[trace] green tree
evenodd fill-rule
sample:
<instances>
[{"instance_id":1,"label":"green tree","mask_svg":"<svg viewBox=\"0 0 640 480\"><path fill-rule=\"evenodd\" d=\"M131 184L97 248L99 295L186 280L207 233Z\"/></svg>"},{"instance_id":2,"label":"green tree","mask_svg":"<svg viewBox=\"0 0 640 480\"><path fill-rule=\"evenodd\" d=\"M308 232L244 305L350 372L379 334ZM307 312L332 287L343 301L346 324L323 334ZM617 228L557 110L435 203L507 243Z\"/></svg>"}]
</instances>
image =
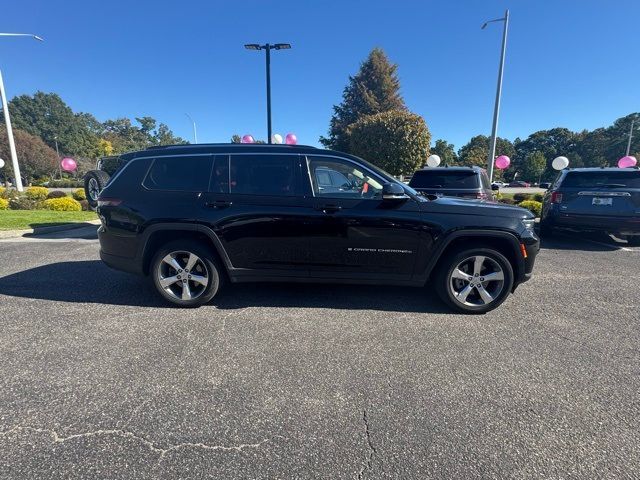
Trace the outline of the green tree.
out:
<instances>
[{"instance_id":1,"label":"green tree","mask_svg":"<svg viewBox=\"0 0 640 480\"><path fill-rule=\"evenodd\" d=\"M16 150L22 178L29 184L35 178L45 176L50 176L56 171L58 163L58 158L55 151L47 145L38 137L22 130L15 128L13 132ZM6 159L10 159L10 153L6 131L0 128L0 158ZM11 161L0 171L0 175L4 174L7 178L15 178Z\"/></svg>"},{"instance_id":2,"label":"green tree","mask_svg":"<svg viewBox=\"0 0 640 480\"><path fill-rule=\"evenodd\" d=\"M350 127L350 152L367 160L394 175L409 174L422 167L429 154L430 134L424 120L421 116L405 111L395 110L362 117Z\"/></svg>"},{"instance_id":3,"label":"green tree","mask_svg":"<svg viewBox=\"0 0 640 480\"><path fill-rule=\"evenodd\" d=\"M543 153L538 151L536 151L529 154L521 164L520 169L521 179L533 182L540 182L541 178L547 167L547 161Z\"/></svg>"},{"instance_id":4,"label":"green tree","mask_svg":"<svg viewBox=\"0 0 640 480\"><path fill-rule=\"evenodd\" d=\"M237 134L234 134L231 138L231 143L241 143L241 136Z\"/></svg>"},{"instance_id":5,"label":"green tree","mask_svg":"<svg viewBox=\"0 0 640 480\"><path fill-rule=\"evenodd\" d=\"M400 84L397 74L397 65L390 63L383 50L375 47L361 65L358 73L354 76L349 77L349 84L344 88L342 103L334 106L334 113L331 119L328 137L321 137L320 142L326 147L342 151L349 152L350 142L349 138L350 127L362 117L395 110L407 110L400 93Z\"/></svg>"},{"instance_id":6,"label":"green tree","mask_svg":"<svg viewBox=\"0 0 640 480\"><path fill-rule=\"evenodd\" d=\"M36 92L33 96L23 95L16 97L8 103L13 125L17 128L39 137L50 147L54 147L57 140L61 154L88 157L95 157L97 152L99 139L94 129L98 123L93 116L86 114L75 114L72 110L57 94L40 92Z\"/></svg>"},{"instance_id":7,"label":"green tree","mask_svg":"<svg viewBox=\"0 0 640 480\"><path fill-rule=\"evenodd\" d=\"M440 157L443 165L454 165L458 162L458 157L454 149L454 145L442 139L435 140L435 145L431 147L431 154L435 154Z\"/></svg>"},{"instance_id":8,"label":"green tree","mask_svg":"<svg viewBox=\"0 0 640 480\"><path fill-rule=\"evenodd\" d=\"M464 166L478 166L486 169L490 145L490 137L483 135L478 135L471 138L469 142L458 150L458 164ZM502 155L506 155L513 161L516 152L513 143L507 139L498 137L496 144L496 156ZM498 169L494 169L494 180L500 180L504 178L505 172ZM512 167L509 171L513 171Z\"/></svg>"}]
</instances>

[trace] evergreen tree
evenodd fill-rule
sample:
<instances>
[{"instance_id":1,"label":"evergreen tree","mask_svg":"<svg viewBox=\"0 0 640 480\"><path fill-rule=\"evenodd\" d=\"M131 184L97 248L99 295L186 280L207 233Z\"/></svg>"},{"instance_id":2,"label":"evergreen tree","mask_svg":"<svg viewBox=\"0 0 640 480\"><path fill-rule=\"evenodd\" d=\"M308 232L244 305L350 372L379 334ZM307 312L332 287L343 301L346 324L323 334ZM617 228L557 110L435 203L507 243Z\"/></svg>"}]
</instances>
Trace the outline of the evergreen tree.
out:
<instances>
[{"instance_id":1,"label":"evergreen tree","mask_svg":"<svg viewBox=\"0 0 640 480\"><path fill-rule=\"evenodd\" d=\"M349 128L362 117L395 110L407 110L399 91L400 84L397 74L397 65L391 64L382 49L375 48L361 65L359 71L356 75L349 78L349 84L344 88L342 104L334 106L334 113L330 121L329 136L320 138L320 142L326 147L342 151L349 152Z\"/></svg>"}]
</instances>

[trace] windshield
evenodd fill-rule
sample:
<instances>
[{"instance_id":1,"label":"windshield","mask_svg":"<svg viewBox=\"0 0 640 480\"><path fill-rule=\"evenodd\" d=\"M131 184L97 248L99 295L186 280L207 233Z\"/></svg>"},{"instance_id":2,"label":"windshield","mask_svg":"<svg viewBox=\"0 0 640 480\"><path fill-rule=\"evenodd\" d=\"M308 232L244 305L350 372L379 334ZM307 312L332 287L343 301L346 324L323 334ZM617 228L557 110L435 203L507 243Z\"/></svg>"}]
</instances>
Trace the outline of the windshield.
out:
<instances>
[{"instance_id":1,"label":"windshield","mask_svg":"<svg viewBox=\"0 0 640 480\"><path fill-rule=\"evenodd\" d=\"M622 187L631 188L640 188L640 171L636 170L624 171L605 171L583 172L569 172L562 183L562 187L589 188L605 187L614 188Z\"/></svg>"},{"instance_id":2,"label":"windshield","mask_svg":"<svg viewBox=\"0 0 640 480\"><path fill-rule=\"evenodd\" d=\"M427 188L466 189L476 189L479 187L478 180L478 175L473 171L453 171L431 170L421 170L416 172L410 182L410 186L416 188Z\"/></svg>"}]
</instances>

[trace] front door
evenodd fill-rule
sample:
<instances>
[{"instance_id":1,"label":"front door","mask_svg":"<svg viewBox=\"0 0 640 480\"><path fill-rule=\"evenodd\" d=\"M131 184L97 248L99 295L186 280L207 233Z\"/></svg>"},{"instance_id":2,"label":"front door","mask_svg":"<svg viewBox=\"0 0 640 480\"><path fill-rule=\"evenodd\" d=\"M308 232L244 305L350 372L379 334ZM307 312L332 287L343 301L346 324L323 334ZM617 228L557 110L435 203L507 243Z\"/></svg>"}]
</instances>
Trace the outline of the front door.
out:
<instances>
[{"instance_id":1,"label":"front door","mask_svg":"<svg viewBox=\"0 0 640 480\"><path fill-rule=\"evenodd\" d=\"M309 244L309 266L311 276L377 280L407 280L411 278L418 253L420 230L420 214L417 202L412 199L398 202L382 201L382 186L387 181L364 166L348 159L318 155L306 157L306 170L303 163L304 177L310 194L307 200L310 213L307 227Z\"/></svg>"}]
</instances>

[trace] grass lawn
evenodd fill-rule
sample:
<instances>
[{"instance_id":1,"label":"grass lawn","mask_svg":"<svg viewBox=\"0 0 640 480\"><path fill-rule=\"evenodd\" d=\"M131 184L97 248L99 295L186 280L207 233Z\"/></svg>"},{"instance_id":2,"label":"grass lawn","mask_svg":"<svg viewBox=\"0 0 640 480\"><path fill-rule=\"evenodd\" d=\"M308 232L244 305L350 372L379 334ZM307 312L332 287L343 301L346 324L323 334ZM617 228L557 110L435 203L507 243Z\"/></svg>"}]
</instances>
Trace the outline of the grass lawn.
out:
<instances>
[{"instance_id":1,"label":"grass lawn","mask_svg":"<svg viewBox=\"0 0 640 480\"><path fill-rule=\"evenodd\" d=\"M0 213L0 230L13 230L34 228L57 225L88 221L97 219L96 213L92 211L84 211L74 212L60 211L38 210L2 210Z\"/></svg>"}]
</instances>

